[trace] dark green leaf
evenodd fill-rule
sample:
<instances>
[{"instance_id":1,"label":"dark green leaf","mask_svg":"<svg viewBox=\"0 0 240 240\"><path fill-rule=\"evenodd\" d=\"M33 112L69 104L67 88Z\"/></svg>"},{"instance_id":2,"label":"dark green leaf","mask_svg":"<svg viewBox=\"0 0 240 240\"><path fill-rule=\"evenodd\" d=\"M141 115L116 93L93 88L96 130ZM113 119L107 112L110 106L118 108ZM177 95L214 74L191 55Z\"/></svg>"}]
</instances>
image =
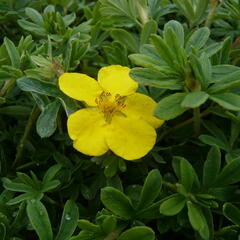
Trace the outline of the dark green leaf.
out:
<instances>
[{"instance_id":1,"label":"dark green leaf","mask_svg":"<svg viewBox=\"0 0 240 240\"><path fill-rule=\"evenodd\" d=\"M223 213L225 217L226 217L235 224L238 225L240 225L240 209L233 205L234 204L229 203L225 203L223 206Z\"/></svg>"},{"instance_id":2,"label":"dark green leaf","mask_svg":"<svg viewBox=\"0 0 240 240\"><path fill-rule=\"evenodd\" d=\"M21 78L17 79L17 83L20 89L24 91L34 92L37 93L45 95L52 96L56 97L61 96L62 93L60 91L54 84L49 82L37 80L38 79L33 79L22 77L24 78Z\"/></svg>"},{"instance_id":3,"label":"dark green leaf","mask_svg":"<svg viewBox=\"0 0 240 240\"><path fill-rule=\"evenodd\" d=\"M164 98L158 103L156 108L154 112L155 116L159 118L159 119L168 120L172 119L180 115L188 109L186 108L181 107L181 104L187 93L175 93Z\"/></svg>"},{"instance_id":4,"label":"dark green leaf","mask_svg":"<svg viewBox=\"0 0 240 240\"><path fill-rule=\"evenodd\" d=\"M182 24L174 20L171 20L165 24L164 29L164 37L166 40L166 35L165 35L168 29L170 28L174 32L178 39L180 45L183 46L184 46L184 30Z\"/></svg>"},{"instance_id":5,"label":"dark green leaf","mask_svg":"<svg viewBox=\"0 0 240 240\"><path fill-rule=\"evenodd\" d=\"M42 26L44 26L44 22L42 17L40 13L34 9L32 8L26 8L25 11L26 15L36 24Z\"/></svg>"},{"instance_id":6,"label":"dark green leaf","mask_svg":"<svg viewBox=\"0 0 240 240\"><path fill-rule=\"evenodd\" d=\"M145 23L142 29L140 37L140 45L142 45L148 43L149 43L149 39L151 34L155 34L157 30L158 26L156 22L153 20L149 20L149 21Z\"/></svg>"},{"instance_id":7,"label":"dark green leaf","mask_svg":"<svg viewBox=\"0 0 240 240\"><path fill-rule=\"evenodd\" d=\"M112 29L111 35L113 39L119 42L124 46L126 46L126 47L129 51L135 53L133 52L138 52L139 48L138 42L136 40L130 33L123 29L114 29L113 31Z\"/></svg>"},{"instance_id":8,"label":"dark green leaf","mask_svg":"<svg viewBox=\"0 0 240 240\"><path fill-rule=\"evenodd\" d=\"M240 181L240 173L239 175L240 169L240 159L235 159L237 160L233 160L230 162L225 166L217 177L213 185L218 187L227 185L235 183L239 181Z\"/></svg>"},{"instance_id":9,"label":"dark green leaf","mask_svg":"<svg viewBox=\"0 0 240 240\"><path fill-rule=\"evenodd\" d=\"M207 223L205 218L200 207L193 203L189 201L187 203L188 210L188 214L189 220L193 228L194 229L199 232L200 236L207 240L209 237L209 231Z\"/></svg>"},{"instance_id":10,"label":"dark green leaf","mask_svg":"<svg viewBox=\"0 0 240 240\"><path fill-rule=\"evenodd\" d=\"M167 216L173 216L177 214L184 208L186 201L185 197L179 194L175 194L177 195L174 195L165 201L160 205L160 213Z\"/></svg>"},{"instance_id":11,"label":"dark green leaf","mask_svg":"<svg viewBox=\"0 0 240 240\"><path fill-rule=\"evenodd\" d=\"M215 180L219 172L221 165L221 153L219 149L215 146L211 148L208 154L207 159L204 164L203 173L203 185L206 187L211 185Z\"/></svg>"},{"instance_id":12,"label":"dark green leaf","mask_svg":"<svg viewBox=\"0 0 240 240\"><path fill-rule=\"evenodd\" d=\"M105 206L107 208L116 214L122 217L127 219L131 219L133 215L133 208L129 198L124 194L120 191L112 187L106 187L101 190L101 200L102 202Z\"/></svg>"},{"instance_id":13,"label":"dark green leaf","mask_svg":"<svg viewBox=\"0 0 240 240\"><path fill-rule=\"evenodd\" d=\"M45 207L40 201L36 200L29 200L27 204L27 214L32 225L34 229L37 233L40 240L51 240L53 239L52 228L51 230L51 225L46 208Z\"/></svg>"},{"instance_id":14,"label":"dark green leaf","mask_svg":"<svg viewBox=\"0 0 240 240\"><path fill-rule=\"evenodd\" d=\"M55 131L57 127L57 121L56 123L57 118L58 110L59 112L60 102L57 100L47 105L42 112L39 117L36 124L37 133L38 133L40 137L44 138L46 137L50 137Z\"/></svg>"},{"instance_id":15,"label":"dark green leaf","mask_svg":"<svg viewBox=\"0 0 240 240\"><path fill-rule=\"evenodd\" d=\"M76 204L73 200L68 200L65 205L62 217L61 222L59 229L59 231L55 239L56 240L63 240L70 239L77 225L77 222L79 217L79 213L78 208Z\"/></svg>"},{"instance_id":16,"label":"dark green leaf","mask_svg":"<svg viewBox=\"0 0 240 240\"><path fill-rule=\"evenodd\" d=\"M210 33L210 32L209 28L205 27L203 27L199 29L195 30L188 40L185 48L187 53L190 53L192 47L197 50L203 47L207 41L209 37Z\"/></svg>"},{"instance_id":17,"label":"dark green leaf","mask_svg":"<svg viewBox=\"0 0 240 240\"><path fill-rule=\"evenodd\" d=\"M13 42L6 37L4 39L4 43L6 48L11 61L13 67L18 68L20 67L20 56L18 51Z\"/></svg>"},{"instance_id":18,"label":"dark green leaf","mask_svg":"<svg viewBox=\"0 0 240 240\"><path fill-rule=\"evenodd\" d=\"M142 189L139 203L138 207L139 209L148 207L158 196L161 190L162 184L162 178L160 173L157 169L150 171L145 181Z\"/></svg>"},{"instance_id":19,"label":"dark green leaf","mask_svg":"<svg viewBox=\"0 0 240 240\"><path fill-rule=\"evenodd\" d=\"M154 87L168 89L181 89L182 87L182 85L176 77L176 76L173 75L171 80L171 75L170 74L166 74L159 71L160 69L158 71L142 68L135 68L130 71L130 76L140 84ZM161 69L164 71L164 68Z\"/></svg>"},{"instance_id":20,"label":"dark green leaf","mask_svg":"<svg viewBox=\"0 0 240 240\"><path fill-rule=\"evenodd\" d=\"M218 94L210 95L210 99L217 103L224 108L235 111L240 111L240 96L233 93L220 93Z\"/></svg>"},{"instance_id":21,"label":"dark green leaf","mask_svg":"<svg viewBox=\"0 0 240 240\"><path fill-rule=\"evenodd\" d=\"M141 226L139 227L134 227L128 230L127 230L120 235L117 239L118 240L140 240L138 239L145 240L153 240L155 239L155 235L152 229L148 227Z\"/></svg>"},{"instance_id":22,"label":"dark green leaf","mask_svg":"<svg viewBox=\"0 0 240 240\"><path fill-rule=\"evenodd\" d=\"M196 91L194 92L188 93L183 100L181 104L182 107L193 108L199 107L200 106L207 100L209 96L206 92L200 91Z\"/></svg>"}]
</instances>

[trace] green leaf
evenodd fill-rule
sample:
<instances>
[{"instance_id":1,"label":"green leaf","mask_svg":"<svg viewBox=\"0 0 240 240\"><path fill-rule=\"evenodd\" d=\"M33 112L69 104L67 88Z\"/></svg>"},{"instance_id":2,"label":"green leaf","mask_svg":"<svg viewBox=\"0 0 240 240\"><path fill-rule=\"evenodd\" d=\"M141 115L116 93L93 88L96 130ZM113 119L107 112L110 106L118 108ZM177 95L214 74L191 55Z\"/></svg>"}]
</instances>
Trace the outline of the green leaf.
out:
<instances>
[{"instance_id":1,"label":"green leaf","mask_svg":"<svg viewBox=\"0 0 240 240\"><path fill-rule=\"evenodd\" d=\"M29 7L25 8L25 12L28 17L36 24L42 26L44 26L44 22L42 17L40 13L34 9L32 8L27 8Z\"/></svg>"},{"instance_id":2,"label":"green leaf","mask_svg":"<svg viewBox=\"0 0 240 240\"><path fill-rule=\"evenodd\" d=\"M193 108L199 107L200 106L207 100L209 96L206 92L200 91L196 91L194 92L188 93L183 100L181 104L182 107Z\"/></svg>"},{"instance_id":3,"label":"green leaf","mask_svg":"<svg viewBox=\"0 0 240 240\"><path fill-rule=\"evenodd\" d=\"M188 40L186 44L186 45L185 49L188 54L192 52L191 48L194 47L194 49L198 50L203 47L206 43L210 35L210 31L209 28L205 27L201 27L203 28L198 29L192 33L192 34Z\"/></svg>"},{"instance_id":4,"label":"green leaf","mask_svg":"<svg viewBox=\"0 0 240 240\"><path fill-rule=\"evenodd\" d=\"M220 42L211 44L204 48L199 51L199 55L203 54L204 53L209 57L210 57L217 53L222 47L222 43L218 43Z\"/></svg>"},{"instance_id":5,"label":"green leaf","mask_svg":"<svg viewBox=\"0 0 240 240\"><path fill-rule=\"evenodd\" d=\"M53 235L50 222L47 211L45 207L40 201L36 200L32 200L27 202L27 214L30 221L34 229L37 233L40 240L51 240L53 239Z\"/></svg>"},{"instance_id":6,"label":"green leaf","mask_svg":"<svg viewBox=\"0 0 240 240\"><path fill-rule=\"evenodd\" d=\"M187 191L191 191L194 180L196 174L195 171L192 166L185 158L179 157L175 157L173 158L178 158L180 161L180 180L182 184L185 188Z\"/></svg>"},{"instance_id":7,"label":"green leaf","mask_svg":"<svg viewBox=\"0 0 240 240\"><path fill-rule=\"evenodd\" d=\"M177 77L173 75L171 80L171 75L170 74L166 74L159 71L149 69L145 68L135 68L130 71L130 76L136 81L140 84L144 85L149 86L160 88L169 89L173 89L175 90L182 89L183 85L180 82L178 78L175 78Z\"/></svg>"},{"instance_id":8,"label":"green leaf","mask_svg":"<svg viewBox=\"0 0 240 240\"><path fill-rule=\"evenodd\" d=\"M174 54L170 48L167 44L160 36L154 35L153 34L152 39L153 43L156 49L159 54L164 60L167 63L172 67L175 69L176 65L175 66L174 60L176 61L175 55Z\"/></svg>"},{"instance_id":9,"label":"green leaf","mask_svg":"<svg viewBox=\"0 0 240 240\"><path fill-rule=\"evenodd\" d=\"M167 120L169 120L175 118L180 115L188 109L181 106L181 103L187 94L188 93L175 93L164 98L158 103L156 108L154 112L154 115L160 119Z\"/></svg>"},{"instance_id":10,"label":"green leaf","mask_svg":"<svg viewBox=\"0 0 240 240\"><path fill-rule=\"evenodd\" d=\"M70 238L75 230L76 227L78 222L77 223L79 216L79 212L78 208L76 204L73 200L68 200L65 205L63 213L59 230L55 240L63 240L70 239Z\"/></svg>"},{"instance_id":11,"label":"green leaf","mask_svg":"<svg viewBox=\"0 0 240 240\"><path fill-rule=\"evenodd\" d=\"M55 84L49 82L32 79L23 77L18 79L17 80L18 87L22 90L25 91L33 92L45 95L52 96L56 97L61 96L62 93L60 91L56 86Z\"/></svg>"},{"instance_id":12,"label":"green leaf","mask_svg":"<svg viewBox=\"0 0 240 240\"><path fill-rule=\"evenodd\" d=\"M182 24L177 21L173 20L171 20L165 24L164 29L164 38L167 39L167 35L166 34L168 29L171 29L175 34L178 40L180 45L183 46L184 44L184 30Z\"/></svg>"},{"instance_id":13,"label":"green leaf","mask_svg":"<svg viewBox=\"0 0 240 240\"><path fill-rule=\"evenodd\" d=\"M207 240L209 236L209 231L207 223L205 218L200 207L190 201L187 202L188 212L188 217L191 224L193 228L194 229L199 232L200 236Z\"/></svg>"},{"instance_id":14,"label":"green leaf","mask_svg":"<svg viewBox=\"0 0 240 240\"><path fill-rule=\"evenodd\" d=\"M208 135L204 135L204 134L200 136L199 139L206 144L207 144L211 146L215 146L219 147L219 148L224 150L227 151L229 150L229 146L224 142L220 139L219 138Z\"/></svg>"},{"instance_id":15,"label":"green leaf","mask_svg":"<svg viewBox=\"0 0 240 240\"><path fill-rule=\"evenodd\" d=\"M157 169L150 171L144 183L141 193L140 200L138 205L138 209L140 209L148 207L158 196L161 190L162 184L162 178L160 173Z\"/></svg>"},{"instance_id":16,"label":"green leaf","mask_svg":"<svg viewBox=\"0 0 240 240\"><path fill-rule=\"evenodd\" d=\"M151 220L154 219L158 219L159 217L159 209L161 202L161 200L157 202L152 204L152 205L148 207L137 212L136 217L140 219L147 219Z\"/></svg>"},{"instance_id":17,"label":"green leaf","mask_svg":"<svg viewBox=\"0 0 240 240\"><path fill-rule=\"evenodd\" d=\"M134 227L130 229L123 232L117 239L118 240L140 240L138 239L145 240L153 240L155 239L155 235L152 229L148 227L140 226L138 227Z\"/></svg>"},{"instance_id":18,"label":"green leaf","mask_svg":"<svg viewBox=\"0 0 240 240\"><path fill-rule=\"evenodd\" d=\"M223 212L224 216L234 223L234 224L239 225L240 225L240 209L233 205L234 204L229 203L225 203L223 206Z\"/></svg>"},{"instance_id":19,"label":"green leaf","mask_svg":"<svg viewBox=\"0 0 240 240\"><path fill-rule=\"evenodd\" d=\"M114 213L126 219L131 219L133 215L133 208L129 198L124 194L120 191L112 187L106 187L101 190L101 200L105 207L112 211Z\"/></svg>"},{"instance_id":20,"label":"green leaf","mask_svg":"<svg viewBox=\"0 0 240 240\"><path fill-rule=\"evenodd\" d=\"M78 222L78 227L83 230L85 230L91 232L97 233L101 233L101 227L98 225L96 225L87 220L83 219L80 219Z\"/></svg>"},{"instance_id":21,"label":"green leaf","mask_svg":"<svg viewBox=\"0 0 240 240\"><path fill-rule=\"evenodd\" d=\"M212 66L212 71L213 75L212 80L211 82L215 83L222 79L223 77L221 76L226 76L227 74L227 76L231 74L240 70L240 68L237 66L225 64L220 64L222 65L218 65Z\"/></svg>"},{"instance_id":22,"label":"green leaf","mask_svg":"<svg viewBox=\"0 0 240 240\"><path fill-rule=\"evenodd\" d=\"M0 223L0 240L5 240L6 238L5 239L6 235L6 231L7 233L6 226L2 223Z\"/></svg>"},{"instance_id":23,"label":"green leaf","mask_svg":"<svg viewBox=\"0 0 240 240\"><path fill-rule=\"evenodd\" d=\"M236 94L232 93L220 93L218 94L210 95L210 99L217 103L224 108L235 111L240 111L240 96Z\"/></svg>"},{"instance_id":24,"label":"green leaf","mask_svg":"<svg viewBox=\"0 0 240 240\"><path fill-rule=\"evenodd\" d=\"M190 58L190 62L196 78L199 83L201 83L201 86L203 90L207 89L212 77L212 68L211 63L208 56L204 53L200 56L202 57L198 57L194 55L191 55Z\"/></svg>"},{"instance_id":25,"label":"green leaf","mask_svg":"<svg viewBox=\"0 0 240 240\"><path fill-rule=\"evenodd\" d=\"M103 231L108 234L114 231L116 227L117 221L115 217L113 216L107 216L104 220L102 224Z\"/></svg>"},{"instance_id":26,"label":"green leaf","mask_svg":"<svg viewBox=\"0 0 240 240\"><path fill-rule=\"evenodd\" d=\"M135 39L130 33L123 29L115 29L111 31L111 35L114 40L119 42L124 46L131 52L138 52L139 50L139 45L137 41Z\"/></svg>"},{"instance_id":27,"label":"green leaf","mask_svg":"<svg viewBox=\"0 0 240 240\"><path fill-rule=\"evenodd\" d=\"M190 0L175 0L174 2L178 7L181 13L191 22L193 22L195 17L194 10L192 3Z\"/></svg>"},{"instance_id":28,"label":"green leaf","mask_svg":"<svg viewBox=\"0 0 240 240\"><path fill-rule=\"evenodd\" d=\"M195 8L195 13L194 24L198 24L202 22L201 21L205 20L204 19L207 8L208 8L209 0L198 0L196 5Z\"/></svg>"},{"instance_id":29,"label":"green leaf","mask_svg":"<svg viewBox=\"0 0 240 240\"><path fill-rule=\"evenodd\" d=\"M18 51L13 42L6 37L4 39L4 44L6 48L11 61L13 67L18 68L20 67L20 56Z\"/></svg>"},{"instance_id":30,"label":"green leaf","mask_svg":"<svg viewBox=\"0 0 240 240\"><path fill-rule=\"evenodd\" d=\"M43 193L41 192L26 192L28 193L21 194L14 198L13 198L6 203L9 205L13 205L27 200L31 200L35 199L37 200L41 200L43 196Z\"/></svg>"},{"instance_id":31,"label":"green leaf","mask_svg":"<svg viewBox=\"0 0 240 240\"><path fill-rule=\"evenodd\" d=\"M229 74L224 74L224 76L220 78L215 80L216 83L211 86L208 90L208 93L211 94L212 94L225 91L225 90L230 89L235 87L240 86L240 71L235 71Z\"/></svg>"},{"instance_id":32,"label":"green leaf","mask_svg":"<svg viewBox=\"0 0 240 240\"><path fill-rule=\"evenodd\" d=\"M165 40L172 51L174 55L174 57L173 61L175 65L174 69L179 69L180 72L184 72L185 69L187 64L187 58L184 50L177 35L176 34L173 29L170 28L166 30L165 39Z\"/></svg>"},{"instance_id":33,"label":"green leaf","mask_svg":"<svg viewBox=\"0 0 240 240\"><path fill-rule=\"evenodd\" d=\"M31 192L35 190L30 186L23 183L21 183L13 182L6 178L3 179L4 184L3 184L6 189L11 191L22 192Z\"/></svg>"},{"instance_id":34,"label":"green leaf","mask_svg":"<svg viewBox=\"0 0 240 240\"><path fill-rule=\"evenodd\" d=\"M57 127L57 123L56 122L58 113L60 106L60 102L57 100L47 105L42 112L39 117L37 121L36 126L37 132L41 138L50 137L55 131Z\"/></svg>"},{"instance_id":35,"label":"green leaf","mask_svg":"<svg viewBox=\"0 0 240 240\"><path fill-rule=\"evenodd\" d=\"M57 87L55 84L48 82L24 77L22 78L17 79L17 83L19 88L24 91L37 93L49 96L58 97L60 100L67 114L68 116L77 110L76 105L73 100L68 97L61 92Z\"/></svg>"},{"instance_id":36,"label":"green leaf","mask_svg":"<svg viewBox=\"0 0 240 240\"><path fill-rule=\"evenodd\" d=\"M62 166L60 164L56 164L54 165L46 171L46 172L43 178L43 184L48 182L52 180L60 169L61 169Z\"/></svg>"},{"instance_id":37,"label":"green leaf","mask_svg":"<svg viewBox=\"0 0 240 240\"><path fill-rule=\"evenodd\" d=\"M141 45L145 44L149 42L149 39L151 34L155 34L157 30L158 26L156 22L157 21L151 20L149 20L149 21L145 23L142 29L140 37L140 45Z\"/></svg>"},{"instance_id":38,"label":"green leaf","mask_svg":"<svg viewBox=\"0 0 240 240\"><path fill-rule=\"evenodd\" d=\"M47 35L47 31L42 27L41 26L31 22L21 19L17 21L19 25L19 26L28 31L32 32L34 34L41 36L45 36Z\"/></svg>"},{"instance_id":39,"label":"green leaf","mask_svg":"<svg viewBox=\"0 0 240 240\"><path fill-rule=\"evenodd\" d=\"M235 159L230 162L225 166L217 177L214 183L213 184L214 186L219 187L227 185L237 183L239 180L240 182L240 173L239 175L240 169L240 159Z\"/></svg>"},{"instance_id":40,"label":"green leaf","mask_svg":"<svg viewBox=\"0 0 240 240\"><path fill-rule=\"evenodd\" d=\"M160 72L163 71L164 73L164 69L168 69L168 67L164 66L162 66L162 62L154 57L143 54L132 54L128 56L132 63L136 64L135 65L160 71ZM170 68L169 70L171 70Z\"/></svg>"},{"instance_id":41,"label":"green leaf","mask_svg":"<svg viewBox=\"0 0 240 240\"><path fill-rule=\"evenodd\" d=\"M179 194L176 194L171 197L163 202L160 206L160 213L167 216L173 216L177 214L184 208L186 201L185 197Z\"/></svg>"},{"instance_id":42,"label":"green leaf","mask_svg":"<svg viewBox=\"0 0 240 240\"><path fill-rule=\"evenodd\" d=\"M204 164L203 171L203 185L206 187L211 186L211 185L215 180L219 172L221 165L221 153L219 149L215 146L213 146L208 153L207 159Z\"/></svg>"}]
</instances>

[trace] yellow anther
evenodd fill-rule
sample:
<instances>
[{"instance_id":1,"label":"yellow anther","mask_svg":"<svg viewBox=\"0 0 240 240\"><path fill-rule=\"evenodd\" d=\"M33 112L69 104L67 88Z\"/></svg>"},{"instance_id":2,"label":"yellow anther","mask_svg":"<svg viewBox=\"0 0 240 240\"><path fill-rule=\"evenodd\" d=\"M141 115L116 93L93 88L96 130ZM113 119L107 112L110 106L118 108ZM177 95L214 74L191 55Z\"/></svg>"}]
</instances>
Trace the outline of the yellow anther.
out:
<instances>
[{"instance_id":1,"label":"yellow anther","mask_svg":"<svg viewBox=\"0 0 240 240\"><path fill-rule=\"evenodd\" d=\"M111 93L107 92L102 92L99 97L95 99L95 101L97 105L98 110L103 113L105 118L106 122L111 123L112 117L116 114L121 113L122 109L127 105L124 104L125 100L125 97L123 97L118 94L115 95L114 98L112 97Z\"/></svg>"}]
</instances>

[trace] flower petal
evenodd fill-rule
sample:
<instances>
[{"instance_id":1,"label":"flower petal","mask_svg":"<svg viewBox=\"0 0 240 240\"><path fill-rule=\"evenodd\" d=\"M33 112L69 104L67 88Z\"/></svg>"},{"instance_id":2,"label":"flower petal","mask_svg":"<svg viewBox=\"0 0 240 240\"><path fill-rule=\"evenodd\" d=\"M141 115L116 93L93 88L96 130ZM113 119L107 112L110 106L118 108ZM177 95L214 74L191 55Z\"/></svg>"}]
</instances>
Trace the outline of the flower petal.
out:
<instances>
[{"instance_id":1,"label":"flower petal","mask_svg":"<svg viewBox=\"0 0 240 240\"><path fill-rule=\"evenodd\" d=\"M103 154L108 151L108 147L105 140L105 129L107 125L104 119L102 114L93 109L87 108L78 111L70 115L67 122L68 132L71 139L74 140L74 148L83 153L87 155L94 156L99 156Z\"/></svg>"},{"instance_id":2,"label":"flower petal","mask_svg":"<svg viewBox=\"0 0 240 240\"><path fill-rule=\"evenodd\" d=\"M102 90L97 81L94 79L84 74L76 73L63 73L59 78L59 86L61 90L62 91L67 95L70 97L80 101L85 101L88 105L92 106L96 106L95 100L98 95L101 94Z\"/></svg>"},{"instance_id":3,"label":"flower petal","mask_svg":"<svg viewBox=\"0 0 240 240\"><path fill-rule=\"evenodd\" d=\"M145 120L155 128L157 128L161 126L164 122L164 121L157 118L153 116L153 112L157 104L153 99L146 95L139 93L134 93L134 94L127 97L125 102L126 106L123 110L122 112L128 116L131 116L140 117Z\"/></svg>"},{"instance_id":4,"label":"flower petal","mask_svg":"<svg viewBox=\"0 0 240 240\"><path fill-rule=\"evenodd\" d=\"M110 149L117 155L127 160L135 160L140 158L147 154L153 147L155 143L156 139L156 133L154 128L149 124L145 121L141 119L119 116L114 116L110 125L109 126L106 137L107 143Z\"/></svg>"},{"instance_id":5,"label":"flower petal","mask_svg":"<svg viewBox=\"0 0 240 240\"><path fill-rule=\"evenodd\" d=\"M133 80L129 75L129 73L130 69L128 67L124 67L119 65L113 65L105 67L104 67L99 70L98 75L98 81L99 83L105 91L109 92L113 95L114 95L118 94L122 96L126 96L131 94L135 92L138 87L138 83Z\"/></svg>"}]
</instances>

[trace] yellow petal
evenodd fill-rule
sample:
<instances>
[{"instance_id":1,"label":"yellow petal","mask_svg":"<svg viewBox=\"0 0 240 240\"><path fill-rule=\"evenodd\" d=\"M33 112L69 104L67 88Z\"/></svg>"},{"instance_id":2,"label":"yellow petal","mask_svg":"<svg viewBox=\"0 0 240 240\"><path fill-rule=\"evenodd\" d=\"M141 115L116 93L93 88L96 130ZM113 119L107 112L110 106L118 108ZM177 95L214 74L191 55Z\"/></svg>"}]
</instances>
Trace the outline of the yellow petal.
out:
<instances>
[{"instance_id":1,"label":"yellow petal","mask_svg":"<svg viewBox=\"0 0 240 240\"><path fill-rule=\"evenodd\" d=\"M73 145L75 149L87 155L94 156L99 156L103 154L108 151L108 147L105 140L105 129L107 125L104 119L102 114L93 109L86 108L78 111L70 115L67 123L69 136L74 141Z\"/></svg>"},{"instance_id":2,"label":"yellow petal","mask_svg":"<svg viewBox=\"0 0 240 240\"><path fill-rule=\"evenodd\" d=\"M138 87L138 84L131 77L130 79L129 73L130 69L128 67L124 67L119 65L113 65L105 67L104 67L99 70L98 75L98 81L99 83L106 92L110 92L113 96L114 95L118 94L122 96L126 96L131 94L135 92Z\"/></svg>"},{"instance_id":3,"label":"yellow petal","mask_svg":"<svg viewBox=\"0 0 240 240\"><path fill-rule=\"evenodd\" d=\"M151 98L149 96L139 93L135 93L132 95L127 97L125 102L126 106L122 111L125 115L139 117L145 120L155 128L157 128L161 126L164 122L164 121L157 118L153 116L153 112L155 108L157 103Z\"/></svg>"},{"instance_id":4,"label":"yellow petal","mask_svg":"<svg viewBox=\"0 0 240 240\"><path fill-rule=\"evenodd\" d=\"M155 143L156 139L156 133L154 128L144 120L127 117L119 116L114 116L111 123L108 128L106 140L109 147L115 154L127 160L135 160L140 158L146 155L153 147Z\"/></svg>"},{"instance_id":5,"label":"yellow petal","mask_svg":"<svg viewBox=\"0 0 240 240\"><path fill-rule=\"evenodd\" d=\"M88 105L92 106L96 106L95 100L98 95L103 91L96 80L84 74L76 73L63 73L59 78L59 86L61 90L62 91L67 95L70 97L80 101L85 101Z\"/></svg>"}]
</instances>

